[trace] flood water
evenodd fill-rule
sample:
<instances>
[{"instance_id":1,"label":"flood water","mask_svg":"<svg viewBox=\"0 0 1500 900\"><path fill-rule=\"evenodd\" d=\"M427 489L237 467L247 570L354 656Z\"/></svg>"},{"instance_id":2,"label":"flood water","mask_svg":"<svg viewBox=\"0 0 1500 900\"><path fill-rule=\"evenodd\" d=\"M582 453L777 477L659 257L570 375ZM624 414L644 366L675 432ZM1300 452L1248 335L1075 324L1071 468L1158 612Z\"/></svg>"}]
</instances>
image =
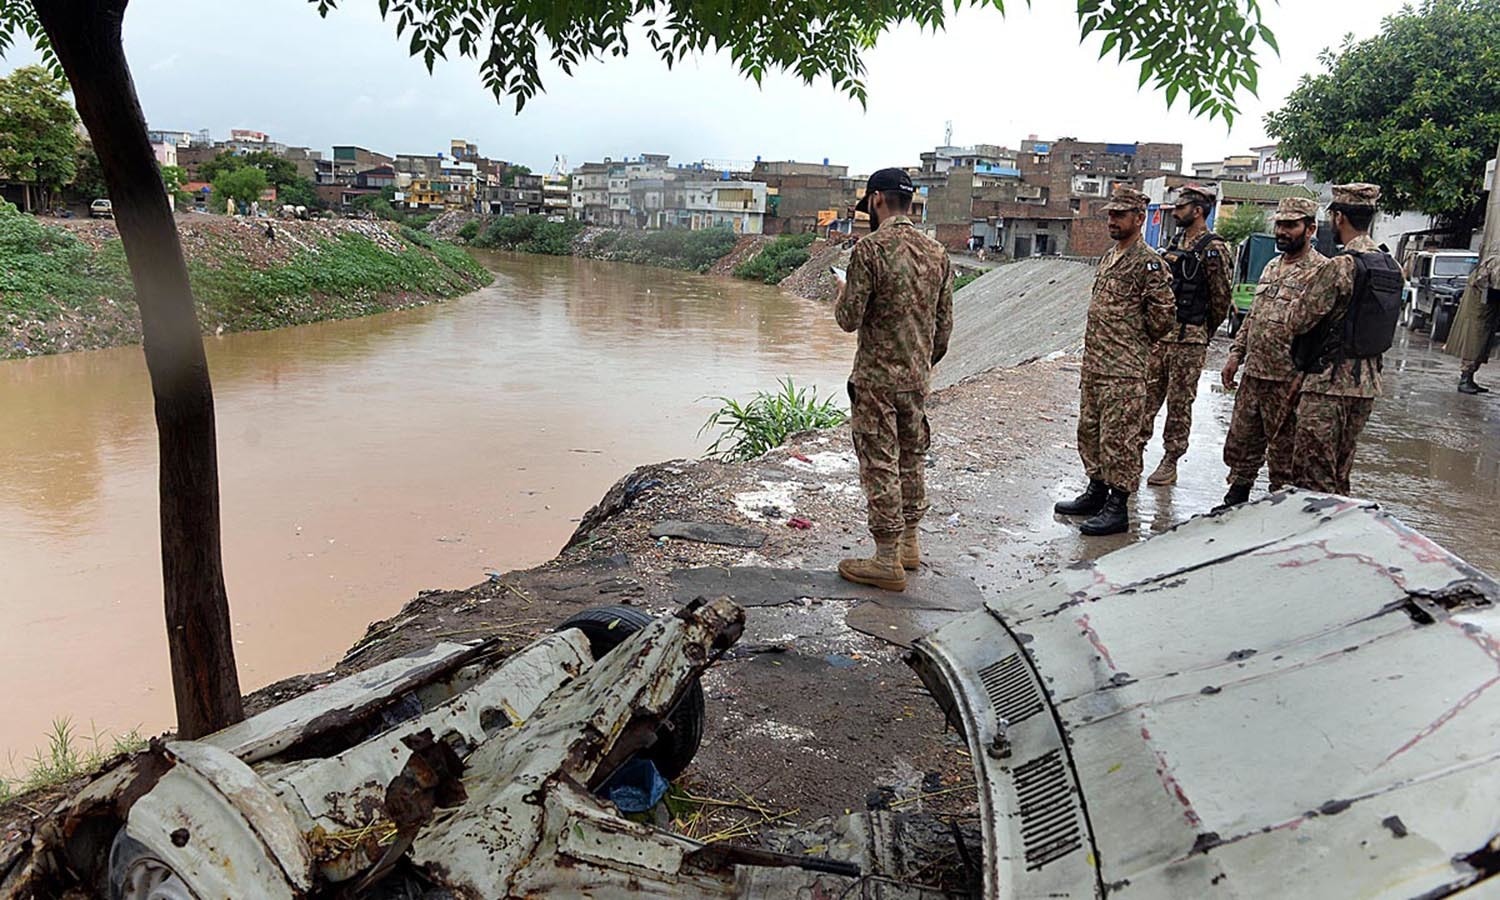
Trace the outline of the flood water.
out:
<instances>
[{"instance_id":1,"label":"flood water","mask_svg":"<svg viewBox=\"0 0 1500 900\"><path fill-rule=\"evenodd\" d=\"M840 396L855 344L833 324L831 309L747 282L567 258L495 254L482 257L498 277L492 286L453 302L361 319L208 339L217 403L226 575L243 689L250 690L290 674L327 668L373 621L391 614L420 589L463 587L483 580L485 570L531 566L552 557L572 532L576 519L632 466L701 453L710 439L696 435L718 394L743 398L786 374ZM0 773L8 750L21 770L54 717L70 716L80 731L161 730L172 723L159 568L155 434L147 377L140 349L127 348L0 363L0 646L6 700L0 722Z\"/></svg>"}]
</instances>

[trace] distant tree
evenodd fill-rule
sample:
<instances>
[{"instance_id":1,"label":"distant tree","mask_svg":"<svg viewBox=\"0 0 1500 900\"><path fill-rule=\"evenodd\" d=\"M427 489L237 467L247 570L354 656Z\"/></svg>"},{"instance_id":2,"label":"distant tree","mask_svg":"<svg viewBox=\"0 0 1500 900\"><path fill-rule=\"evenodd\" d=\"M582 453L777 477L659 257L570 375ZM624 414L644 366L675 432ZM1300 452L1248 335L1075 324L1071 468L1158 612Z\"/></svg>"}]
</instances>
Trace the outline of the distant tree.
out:
<instances>
[{"instance_id":1,"label":"distant tree","mask_svg":"<svg viewBox=\"0 0 1500 900\"><path fill-rule=\"evenodd\" d=\"M1483 171L1500 138L1500 5L1492 0L1427 0L1385 19L1379 35L1357 43L1346 37L1338 53L1326 49L1319 57L1325 72L1303 77L1282 108L1266 116L1267 132L1280 141L1280 155L1300 160L1321 182L1369 181L1382 185L1381 205L1389 212L1415 208L1462 232L1474 228L1482 218Z\"/></svg>"},{"instance_id":2,"label":"distant tree","mask_svg":"<svg viewBox=\"0 0 1500 900\"><path fill-rule=\"evenodd\" d=\"M75 158L75 176L70 186L72 195L85 201L108 197L108 190L98 158L90 142L80 142Z\"/></svg>"},{"instance_id":3,"label":"distant tree","mask_svg":"<svg viewBox=\"0 0 1500 900\"><path fill-rule=\"evenodd\" d=\"M1251 203L1242 203L1235 206L1230 215L1217 219L1214 231L1232 246L1236 246L1254 234L1268 232L1266 211Z\"/></svg>"},{"instance_id":4,"label":"distant tree","mask_svg":"<svg viewBox=\"0 0 1500 900\"><path fill-rule=\"evenodd\" d=\"M175 204L179 207L191 203L191 196L182 189L187 180L185 171L182 167L174 166L163 166L160 170L164 186L169 196L173 198Z\"/></svg>"},{"instance_id":5,"label":"distant tree","mask_svg":"<svg viewBox=\"0 0 1500 900\"><path fill-rule=\"evenodd\" d=\"M0 54L19 33L33 39L67 76L103 167L138 300L157 417L164 596L179 734L192 739L243 718L222 564L213 393L181 245L146 136L146 123L123 50L122 29L127 0L0 0ZM946 21L948 0L896 0L875 4L851 0L751 0L726 6L721 0L605 0L584 4L560 4L544 0L379 0L380 13L402 34L412 31L408 46L431 69L452 43L464 57L479 58L481 78L496 97L513 96L518 108L541 88L536 48L546 45L552 62L569 75L584 60L628 53L627 27L641 19L653 50L670 66L696 51L727 50L745 75L759 83L767 70L791 71L808 83L824 76L863 104L866 97L861 57L885 31L906 21L937 29ZM1142 85L1153 79L1170 105L1183 92L1192 111L1232 121L1237 91L1256 89L1258 43L1275 47L1274 36L1261 22L1261 0L1076 0L1081 32L1102 36L1101 56L1112 51L1139 64ZM1000 0L955 0L969 5L1003 7ZM310 0L325 17L336 0Z\"/></svg>"},{"instance_id":6,"label":"distant tree","mask_svg":"<svg viewBox=\"0 0 1500 900\"><path fill-rule=\"evenodd\" d=\"M245 166L222 173L212 183L212 198L209 205L210 211L218 211L225 207L226 201L232 200L238 205L247 205L258 200L269 184L265 172L257 167Z\"/></svg>"},{"instance_id":7,"label":"distant tree","mask_svg":"<svg viewBox=\"0 0 1500 900\"><path fill-rule=\"evenodd\" d=\"M532 170L528 167L524 165L513 165L508 167L502 181L503 186L508 187L514 187L518 178L524 176L532 174Z\"/></svg>"},{"instance_id":8,"label":"distant tree","mask_svg":"<svg viewBox=\"0 0 1500 900\"><path fill-rule=\"evenodd\" d=\"M306 207L310 209L321 208L325 205L318 196L313 182L301 176L295 176L290 180L276 185L278 196L278 203Z\"/></svg>"},{"instance_id":9,"label":"distant tree","mask_svg":"<svg viewBox=\"0 0 1500 900\"><path fill-rule=\"evenodd\" d=\"M27 184L23 201L27 210L46 205L51 192L72 181L76 172L79 140L76 130L78 116L66 97L68 83L44 66L27 66L15 70L10 76L0 79L0 171Z\"/></svg>"}]
</instances>

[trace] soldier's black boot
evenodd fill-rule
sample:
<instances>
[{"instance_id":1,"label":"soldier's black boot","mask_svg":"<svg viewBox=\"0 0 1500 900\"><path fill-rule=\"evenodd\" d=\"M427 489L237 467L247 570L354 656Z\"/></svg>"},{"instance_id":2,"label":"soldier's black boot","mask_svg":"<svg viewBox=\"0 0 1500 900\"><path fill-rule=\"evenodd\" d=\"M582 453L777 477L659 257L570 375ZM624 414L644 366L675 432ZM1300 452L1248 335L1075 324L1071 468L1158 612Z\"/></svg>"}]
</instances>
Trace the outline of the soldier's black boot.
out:
<instances>
[{"instance_id":1,"label":"soldier's black boot","mask_svg":"<svg viewBox=\"0 0 1500 900\"><path fill-rule=\"evenodd\" d=\"M1129 529L1129 518L1127 504L1129 493L1110 487L1105 503L1098 513L1083 523L1080 527L1081 533L1088 536L1098 536L1122 533Z\"/></svg>"},{"instance_id":2,"label":"soldier's black boot","mask_svg":"<svg viewBox=\"0 0 1500 900\"><path fill-rule=\"evenodd\" d=\"M1109 491L1108 487L1102 480L1092 479L1083 493L1071 500L1058 502L1054 507L1055 514L1073 516L1080 515L1093 515L1099 512L1105 505Z\"/></svg>"},{"instance_id":3,"label":"soldier's black boot","mask_svg":"<svg viewBox=\"0 0 1500 900\"><path fill-rule=\"evenodd\" d=\"M1232 484L1226 493L1220 506L1216 507L1216 511L1225 509L1245 503L1249 500L1252 484Z\"/></svg>"},{"instance_id":4,"label":"soldier's black boot","mask_svg":"<svg viewBox=\"0 0 1500 900\"><path fill-rule=\"evenodd\" d=\"M1466 371L1462 373L1461 378L1457 387L1458 392L1472 395L1484 393L1488 392L1488 389L1480 386L1474 381L1474 372Z\"/></svg>"}]
</instances>

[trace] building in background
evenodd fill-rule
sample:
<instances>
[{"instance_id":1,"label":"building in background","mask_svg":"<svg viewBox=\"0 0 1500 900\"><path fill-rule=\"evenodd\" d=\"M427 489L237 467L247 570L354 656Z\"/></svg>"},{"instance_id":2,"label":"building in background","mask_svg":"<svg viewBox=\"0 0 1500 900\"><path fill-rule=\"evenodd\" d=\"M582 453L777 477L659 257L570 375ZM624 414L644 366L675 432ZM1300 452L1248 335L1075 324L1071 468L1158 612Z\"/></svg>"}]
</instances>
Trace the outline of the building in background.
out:
<instances>
[{"instance_id":1,"label":"building in background","mask_svg":"<svg viewBox=\"0 0 1500 900\"><path fill-rule=\"evenodd\" d=\"M756 162L750 173L750 180L767 184L767 207L764 222L764 234L801 233L820 230L820 223L847 219L853 215L853 209L865 180L849 177L847 166L830 164L826 159L821 163L805 163L793 161Z\"/></svg>"}]
</instances>

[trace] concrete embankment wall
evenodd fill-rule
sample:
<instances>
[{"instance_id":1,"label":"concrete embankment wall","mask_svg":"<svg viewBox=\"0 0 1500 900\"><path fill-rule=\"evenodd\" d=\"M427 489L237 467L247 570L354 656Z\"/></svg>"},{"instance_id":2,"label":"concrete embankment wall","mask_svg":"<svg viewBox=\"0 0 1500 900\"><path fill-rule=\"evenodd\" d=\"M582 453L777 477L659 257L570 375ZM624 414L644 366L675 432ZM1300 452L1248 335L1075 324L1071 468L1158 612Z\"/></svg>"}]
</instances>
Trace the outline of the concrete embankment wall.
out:
<instances>
[{"instance_id":1,"label":"concrete embankment wall","mask_svg":"<svg viewBox=\"0 0 1500 900\"><path fill-rule=\"evenodd\" d=\"M1058 352L1073 352L1081 348L1094 271L1089 261L1057 258L1035 258L1002 265L960 289L954 297L954 331L948 355L934 372L933 388L942 388L993 368L1015 365Z\"/></svg>"}]
</instances>

